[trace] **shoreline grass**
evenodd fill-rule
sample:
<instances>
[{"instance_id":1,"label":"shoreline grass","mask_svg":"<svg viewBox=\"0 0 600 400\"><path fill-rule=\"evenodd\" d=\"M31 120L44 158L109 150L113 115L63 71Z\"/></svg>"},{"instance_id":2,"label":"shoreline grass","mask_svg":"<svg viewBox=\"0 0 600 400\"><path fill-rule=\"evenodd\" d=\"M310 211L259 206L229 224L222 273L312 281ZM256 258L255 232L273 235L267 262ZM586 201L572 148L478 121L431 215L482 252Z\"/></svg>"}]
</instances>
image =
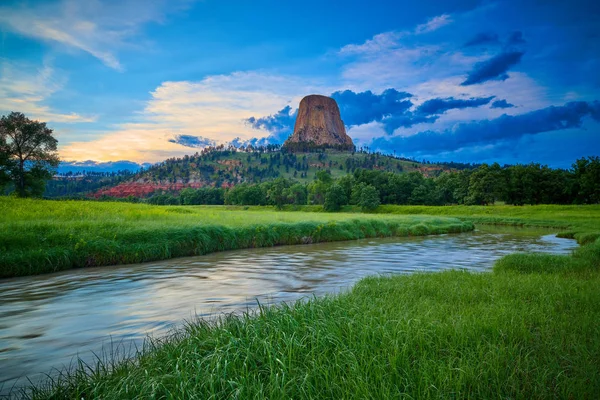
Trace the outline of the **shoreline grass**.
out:
<instances>
[{"instance_id":1,"label":"shoreline grass","mask_svg":"<svg viewBox=\"0 0 600 400\"><path fill-rule=\"evenodd\" d=\"M600 390L600 293L600 208L596 206L540 206L536 208L506 207L490 208L430 207L407 208L396 207L387 211L421 219L417 231L424 231L428 218L457 217L467 224L477 222L564 228L563 234L577 239L583 245L568 256L537 254L512 254L499 259L491 273L471 273L456 271L365 278L347 292L279 306L267 307L242 315L225 315L215 322L201 320L190 322L174 336L152 341L134 358L115 363L100 363L90 369L83 365L50 382L25 389L24 396L36 399L103 398L373 398L595 398ZM292 220L324 224L318 216L337 216L334 224L338 227L349 214L304 213L282 213ZM246 227L269 214L262 208L246 215ZM386 215L353 215L384 225Z\"/></svg>"},{"instance_id":2,"label":"shoreline grass","mask_svg":"<svg viewBox=\"0 0 600 400\"><path fill-rule=\"evenodd\" d=\"M139 204L74 201L59 202L39 200L0 198L0 278L40 274L74 268L145 262L235 249L349 240L373 237L410 236L464 232L473 229L473 224L448 217L305 213L284 213L266 209L256 212L244 210L231 210L216 206L156 206Z\"/></svg>"},{"instance_id":3,"label":"shoreline grass","mask_svg":"<svg viewBox=\"0 0 600 400\"><path fill-rule=\"evenodd\" d=\"M600 205L532 205L517 206L507 205L473 206L458 205L442 206L426 206L380 205L371 215L424 215L446 217L452 217L475 224L523 227L560 229L559 237L576 239L579 244L591 243L600 236ZM323 213L323 206L286 206L283 210L291 212L302 212ZM358 206L344 206L341 210L345 213L362 213ZM265 208L260 206L253 206L249 209L257 211ZM232 210L239 209L239 206L228 206Z\"/></svg>"},{"instance_id":4,"label":"shoreline grass","mask_svg":"<svg viewBox=\"0 0 600 400\"><path fill-rule=\"evenodd\" d=\"M135 358L112 365L102 363L93 372L82 367L52 382L29 389L27 396L35 399L90 398L263 398L276 399L299 398L350 398L373 399L398 398L595 398L600 391L600 330L599 285L600 239L574 251L574 256L543 256L533 268L516 256L508 256L497 263L493 272L476 274L460 271L372 277L361 280L348 292L260 309L243 315L224 315L214 323L201 320L188 323L176 336L152 342Z\"/></svg>"}]
</instances>

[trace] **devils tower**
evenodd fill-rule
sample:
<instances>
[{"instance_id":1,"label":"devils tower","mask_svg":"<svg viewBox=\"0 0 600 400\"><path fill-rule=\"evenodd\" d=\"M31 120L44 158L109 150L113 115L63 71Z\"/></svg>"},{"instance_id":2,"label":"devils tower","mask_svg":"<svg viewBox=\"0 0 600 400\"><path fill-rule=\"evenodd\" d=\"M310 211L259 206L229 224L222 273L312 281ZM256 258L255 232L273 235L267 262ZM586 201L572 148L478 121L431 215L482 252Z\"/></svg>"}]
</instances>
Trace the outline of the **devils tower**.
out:
<instances>
[{"instance_id":1,"label":"devils tower","mask_svg":"<svg viewBox=\"0 0 600 400\"><path fill-rule=\"evenodd\" d=\"M345 150L352 150L354 147L352 140L346 133L343 121L341 120L339 108L335 100L332 98L320 95L310 95L305 97L301 100L295 125L293 134L283 143L285 148L302 150L317 147L323 148L327 147Z\"/></svg>"}]
</instances>

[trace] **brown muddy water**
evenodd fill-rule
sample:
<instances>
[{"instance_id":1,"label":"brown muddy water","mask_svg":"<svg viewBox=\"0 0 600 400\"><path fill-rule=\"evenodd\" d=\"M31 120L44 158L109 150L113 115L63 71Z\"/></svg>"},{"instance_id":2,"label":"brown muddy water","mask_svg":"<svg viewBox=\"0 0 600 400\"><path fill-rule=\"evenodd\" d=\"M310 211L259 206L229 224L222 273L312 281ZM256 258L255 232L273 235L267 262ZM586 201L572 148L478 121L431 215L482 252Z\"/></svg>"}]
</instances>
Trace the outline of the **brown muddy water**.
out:
<instances>
[{"instance_id":1,"label":"brown muddy water","mask_svg":"<svg viewBox=\"0 0 600 400\"><path fill-rule=\"evenodd\" d=\"M63 369L80 358L87 362L94 362L96 355L110 358L113 351L117 358L134 351L149 336L161 336L180 325L183 320L223 313L244 311L257 305L293 301L304 297L336 292L349 288L362 277L375 274L430 272L451 269L463 269L479 272L488 271L499 257L516 252L539 252L567 254L578 246L574 240L556 238L554 234L518 229L492 229L482 227L471 233L422 237L376 239L295 246L240 250L140 264L72 270L39 276L0 280L0 395L6 395L11 389L44 379L46 373Z\"/></svg>"}]
</instances>

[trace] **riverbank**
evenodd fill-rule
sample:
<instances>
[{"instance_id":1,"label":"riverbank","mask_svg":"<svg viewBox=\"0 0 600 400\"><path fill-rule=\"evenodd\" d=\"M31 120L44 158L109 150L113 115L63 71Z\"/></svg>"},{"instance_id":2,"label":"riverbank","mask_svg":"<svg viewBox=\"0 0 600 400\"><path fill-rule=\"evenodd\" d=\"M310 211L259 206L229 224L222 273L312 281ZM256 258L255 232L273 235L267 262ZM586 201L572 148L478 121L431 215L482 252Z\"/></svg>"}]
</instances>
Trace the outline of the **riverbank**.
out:
<instances>
[{"instance_id":1,"label":"riverbank","mask_svg":"<svg viewBox=\"0 0 600 400\"><path fill-rule=\"evenodd\" d=\"M233 210L223 206L159 206L125 203L106 203L86 201L49 201L0 197L0 278L40 274L73 268L138 263L235 249L348 240L371 237L412 236L462 232L474 229L472 223L446 217L387 215L371 215L348 213L277 212L269 208L250 211L243 208Z\"/></svg>"},{"instance_id":2,"label":"riverbank","mask_svg":"<svg viewBox=\"0 0 600 400\"><path fill-rule=\"evenodd\" d=\"M577 239L579 244L591 243L600 236L600 205L553 205L519 206L496 205L488 206L404 206L384 205L377 209L378 213L390 215L430 215L460 218L461 220L479 224L555 228L562 229L557 236ZM351 208L345 211L353 211Z\"/></svg>"},{"instance_id":3,"label":"riverbank","mask_svg":"<svg viewBox=\"0 0 600 400\"><path fill-rule=\"evenodd\" d=\"M445 206L416 206L380 205L372 214L401 215L423 215L452 217L478 224L516 226L526 226L544 228L556 228L564 231L559 235L573 237L577 232L583 242L591 242L600 235L600 205L534 205L516 206L506 205L472 206L459 205ZM323 213L323 206L286 206L283 210L293 212L304 212ZM342 213L361 213L360 207L355 206L343 206ZM252 206L249 210L260 210L266 207ZM584 239L581 235L596 233ZM240 207L228 206L232 210L240 209Z\"/></svg>"},{"instance_id":4,"label":"riverbank","mask_svg":"<svg viewBox=\"0 0 600 400\"><path fill-rule=\"evenodd\" d=\"M174 336L153 341L135 359L115 364L100 363L91 369L84 365L52 383L31 389L33 398L249 398L384 398L397 397L430 398L463 397L486 398L593 398L600 390L600 332L598 328L600 287L600 214L597 206L575 206L501 207L473 207L397 207L390 211L408 214L410 218L428 218L420 213L457 216L469 224L474 221L513 225L552 226L565 229L564 234L576 238L583 245L571 256L520 254L506 256L497 263L493 273L471 274L457 271L363 279L348 293L270 308L261 308L258 312L236 317L228 315L215 322L195 321ZM345 214L295 213L272 213L316 222L321 215L348 218ZM245 219L241 224L255 222L267 212L263 209L255 212L242 211ZM377 219L390 216L363 215Z\"/></svg>"},{"instance_id":5,"label":"riverbank","mask_svg":"<svg viewBox=\"0 0 600 400\"><path fill-rule=\"evenodd\" d=\"M365 278L348 292L260 310L241 316L224 316L216 322L194 321L174 336L151 342L136 359L116 364L100 363L92 372L83 366L51 384L33 389L32 398L399 398L594 398L600 390L600 332L598 328L600 292L600 243L599 239L576 250L572 256L529 255L511 255L499 260L492 273L474 274L456 271Z\"/></svg>"}]
</instances>

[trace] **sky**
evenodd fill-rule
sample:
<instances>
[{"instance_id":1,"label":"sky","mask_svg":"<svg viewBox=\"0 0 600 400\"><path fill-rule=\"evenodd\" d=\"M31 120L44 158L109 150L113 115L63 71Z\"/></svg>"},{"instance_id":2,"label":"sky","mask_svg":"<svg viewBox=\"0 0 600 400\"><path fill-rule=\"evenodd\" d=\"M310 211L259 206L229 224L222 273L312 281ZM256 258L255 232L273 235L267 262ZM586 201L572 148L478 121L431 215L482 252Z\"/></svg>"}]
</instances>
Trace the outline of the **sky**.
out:
<instances>
[{"instance_id":1,"label":"sky","mask_svg":"<svg viewBox=\"0 0 600 400\"><path fill-rule=\"evenodd\" d=\"M229 0L60 0L52 1L4 0L0 3L0 116L13 111L23 112L27 117L47 122L59 141L59 154L64 161L107 163L125 160L137 163L150 163L194 153L205 146L232 143L236 145L282 143L292 132L299 100L308 94L323 94L337 100L347 132L358 147L421 160L511 164L535 162L566 169L579 157L600 155L600 2L579 0L431 1L312 1L297 2Z\"/></svg>"}]
</instances>

